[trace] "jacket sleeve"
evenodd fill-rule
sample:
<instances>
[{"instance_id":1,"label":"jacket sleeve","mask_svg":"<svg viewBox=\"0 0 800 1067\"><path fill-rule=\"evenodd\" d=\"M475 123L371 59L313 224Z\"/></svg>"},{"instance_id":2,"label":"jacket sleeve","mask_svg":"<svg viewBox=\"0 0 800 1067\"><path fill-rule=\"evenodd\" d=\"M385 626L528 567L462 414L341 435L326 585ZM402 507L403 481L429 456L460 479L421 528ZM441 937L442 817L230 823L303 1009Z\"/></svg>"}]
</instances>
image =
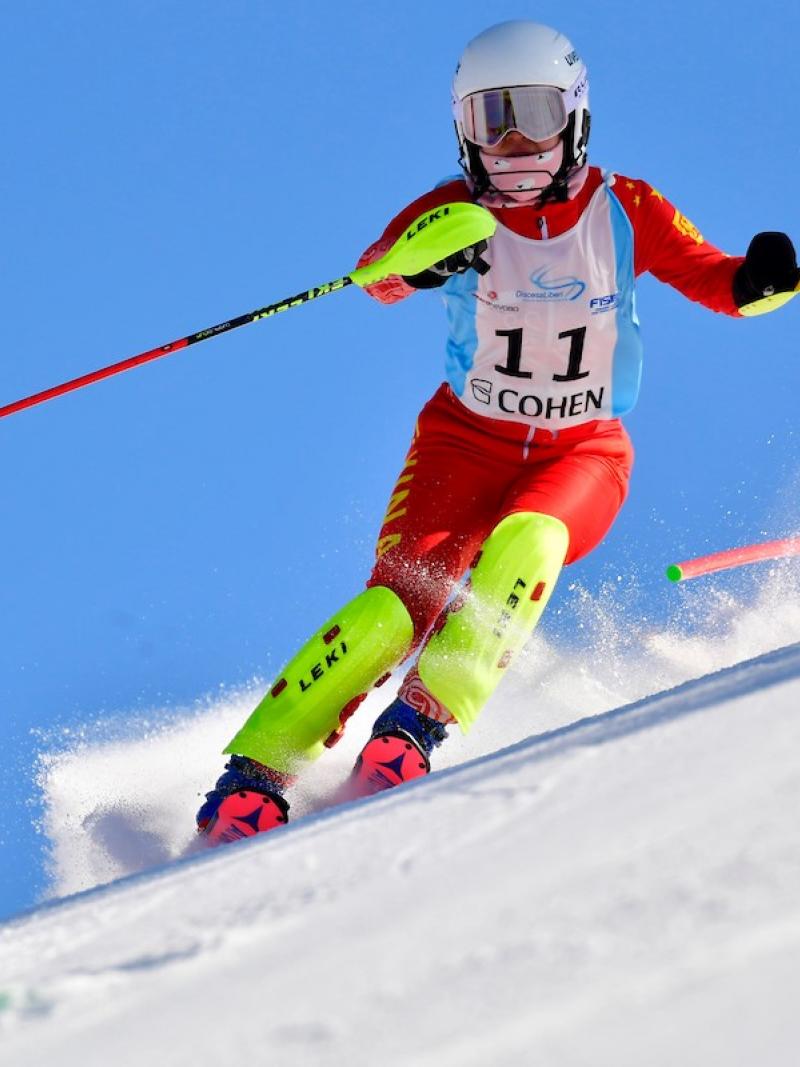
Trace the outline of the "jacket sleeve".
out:
<instances>
[{"instance_id":1,"label":"jacket sleeve","mask_svg":"<svg viewBox=\"0 0 800 1067\"><path fill-rule=\"evenodd\" d=\"M357 263L358 267L374 262L386 253L414 220L427 211L433 210L447 203L471 201L471 197L465 182L460 179L455 179L442 184L415 200L392 219L379 239L369 246L362 254ZM388 304L396 303L416 291L399 276L394 275L365 287L365 292L382 303Z\"/></svg>"},{"instance_id":2,"label":"jacket sleeve","mask_svg":"<svg viewBox=\"0 0 800 1067\"><path fill-rule=\"evenodd\" d=\"M695 225L666 199L659 191L643 180L617 176L613 188L633 226L635 242L635 274L650 272L661 281L669 284L688 298L717 312L740 317L733 293L733 278L744 257L728 255L706 241Z\"/></svg>"}]
</instances>

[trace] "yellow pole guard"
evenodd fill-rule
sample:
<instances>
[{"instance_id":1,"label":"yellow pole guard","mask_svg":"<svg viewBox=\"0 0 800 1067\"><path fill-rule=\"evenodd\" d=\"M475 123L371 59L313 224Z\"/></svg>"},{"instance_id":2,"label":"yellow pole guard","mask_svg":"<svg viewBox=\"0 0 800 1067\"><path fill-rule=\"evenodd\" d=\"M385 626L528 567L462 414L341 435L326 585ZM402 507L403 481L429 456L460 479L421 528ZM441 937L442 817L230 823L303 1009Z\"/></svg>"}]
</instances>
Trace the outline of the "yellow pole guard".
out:
<instances>
[{"instance_id":1,"label":"yellow pole guard","mask_svg":"<svg viewBox=\"0 0 800 1067\"><path fill-rule=\"evenodd\" d=\"M521 650L538 621L552 592L566 556L569 540L567 527L558 519L541 513L516 513L503 519L485 541L462 602L456 601L448 610L444 627L430 638L419 659L418 668L421 679L431 692L455 716L464 734L471 727L516 654Z\"/></svg>"},{"instance_id":2,"label":"yellow pole guard","mask_svg":"<svg viewBox=\"0 0 800 1067\"><path fill-rule=\"evenodd\" d=\"M340 726L340 712L357 696L367 693L382 676L394 669L408 653L413 639L413 623L407 610L397 595L385 587L378 586L365 590L329 619L283 669L268 692L224 751L246 756L283 773L294 774L305 761L316 759L323 751L324 743Z\"/></svg>"}]
</instances>

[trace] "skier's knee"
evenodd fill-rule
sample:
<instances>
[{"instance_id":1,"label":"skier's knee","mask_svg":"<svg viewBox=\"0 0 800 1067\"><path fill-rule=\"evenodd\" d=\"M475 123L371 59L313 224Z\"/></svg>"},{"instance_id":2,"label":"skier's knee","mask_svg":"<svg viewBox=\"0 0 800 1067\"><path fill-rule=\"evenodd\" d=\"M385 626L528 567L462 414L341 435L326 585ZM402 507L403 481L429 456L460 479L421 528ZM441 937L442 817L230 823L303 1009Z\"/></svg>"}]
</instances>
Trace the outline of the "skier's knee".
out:
<instances>
[{"instance_id":1,"label":"skier's knee","mask_svg":"<svg viewBox=\"0 0 800 1067\"><path fill-rule=\"evenodd\" d=\"M504 517L492 530L484 542L473 565L473 581L477 573L490 573L492 585L503 579L505 572L515 571L528 572L557 559L559 568L563 564L569 545L569 532L563 521L550 515L537 512L515 512Z\"/></svg>"},{"instance_id":2,"label":"skier's knee","mask_svg":"<svg viewBox=\"0 0 800 1067\"><path fill-rule=\"evenodd\" d=\"M413 646L417 647L429 631L442 611L453 588L453 580L449 573L441 573L436 568L410 562L406 562L402 567L396 568L389 574L383 573L370 580L369 587L383 587L393 592L410 616L413 627Z\"/></svg>"}]
</instances>

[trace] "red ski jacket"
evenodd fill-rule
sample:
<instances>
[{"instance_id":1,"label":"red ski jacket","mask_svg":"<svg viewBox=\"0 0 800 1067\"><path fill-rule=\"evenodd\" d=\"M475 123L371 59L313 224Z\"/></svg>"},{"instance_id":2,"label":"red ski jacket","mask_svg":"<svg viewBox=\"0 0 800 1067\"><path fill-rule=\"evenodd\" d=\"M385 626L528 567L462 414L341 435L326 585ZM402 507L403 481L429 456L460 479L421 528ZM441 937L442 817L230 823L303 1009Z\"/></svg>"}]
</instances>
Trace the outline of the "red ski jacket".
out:
<instances>
[{"instance_id":1,"label":"red ski jacket","mask_svg":"<svg viewBox=\"0 0 800 1067\"><path fill-rule=\"evenodd\" d=\"M614 190L632 225L634 236L634 271L636 276L648 271L661 281L668 283L690 299L718 312L739 317L732 291L733 275L745 257L729 256L705 240L695 225L652 186L643 180L615 175ZM576 198L561 203L549 203L543 207L522 205L489 209L504 226L527 238L552 238L570 230L578 221L604 178L600 168L590 167L586 182ZM380 238L362 254L358 265L372 262L385 253L413 220L421 214L449 202L472 200L469 189L464 179L456 178L437 187L411 203L391 221ZM368 293L383 303L394 303L416 291L399 277L391 277L366 288Z\"/></svg>"}]
</instances>

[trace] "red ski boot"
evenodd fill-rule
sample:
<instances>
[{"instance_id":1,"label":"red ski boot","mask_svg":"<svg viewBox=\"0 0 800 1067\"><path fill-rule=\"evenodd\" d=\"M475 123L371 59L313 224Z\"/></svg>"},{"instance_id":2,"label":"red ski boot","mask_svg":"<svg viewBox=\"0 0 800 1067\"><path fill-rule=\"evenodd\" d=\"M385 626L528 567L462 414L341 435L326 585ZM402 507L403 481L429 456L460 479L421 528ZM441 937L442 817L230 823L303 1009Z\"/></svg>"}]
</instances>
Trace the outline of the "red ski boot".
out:
<instances>
[{"instance_id":1,"label":"red ski boot","mask_svg":"<svg viewBox=\"0 0 800 1067\"><path fill-rule=\"evenodd\" d=\"M281 792L281 786L269 776L259 764L245 757L232 756L224 773L217 782L214 789L206 795L206 800L197 815L198 831L209 845L229 843L287 824L289 807Z\"/></svg>"},{"instance_id":2,"label":"red ski boot","mask_svg":"<svg viewBox=\"0 0 800 1067\"><path fill-rule=\"evenodd\" d=\"M424 715L398 698L379 716L374 725L372 736L358 757L346 790L349 799L370 795L426 775L430 772L429 754L448 736L444 725Z\"/></svg>"},{"instance_id":3,"label":"red ski boot","mask_svg":"<svg viewBox=\"0 0 800 1067\"><path fill-rule=\"evenodd\" d=\"M427 756L414 742L409 735L398 731L370 738L357 759L351 777L347 792L350 798L367 796L428 774L431 768Z\"/></svg>"}]
</instances>

